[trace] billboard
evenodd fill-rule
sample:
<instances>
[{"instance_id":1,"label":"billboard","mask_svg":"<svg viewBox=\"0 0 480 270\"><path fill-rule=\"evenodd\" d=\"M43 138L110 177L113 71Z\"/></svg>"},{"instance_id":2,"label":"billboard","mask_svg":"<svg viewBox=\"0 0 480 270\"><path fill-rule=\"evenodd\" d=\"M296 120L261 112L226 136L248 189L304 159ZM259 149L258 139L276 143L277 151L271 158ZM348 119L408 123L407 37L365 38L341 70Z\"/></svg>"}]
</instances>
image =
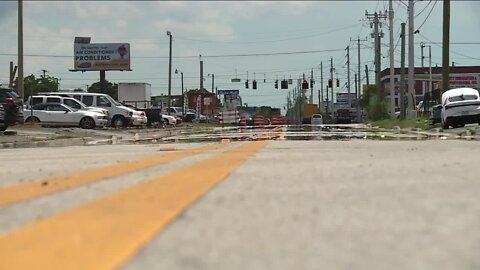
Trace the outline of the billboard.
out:
<instances>
[{"instance_id":1,"label":"billboard","mask_svg":"<svg viewBox=\"0 0 480 270\"><path fill-rule=\"evenodd\" d=\"M130 70L130 44L126 43L89 43L85 44L81 43L74 43L74 70L83 71L115 70Z\"/></svg>"}]
</instances>

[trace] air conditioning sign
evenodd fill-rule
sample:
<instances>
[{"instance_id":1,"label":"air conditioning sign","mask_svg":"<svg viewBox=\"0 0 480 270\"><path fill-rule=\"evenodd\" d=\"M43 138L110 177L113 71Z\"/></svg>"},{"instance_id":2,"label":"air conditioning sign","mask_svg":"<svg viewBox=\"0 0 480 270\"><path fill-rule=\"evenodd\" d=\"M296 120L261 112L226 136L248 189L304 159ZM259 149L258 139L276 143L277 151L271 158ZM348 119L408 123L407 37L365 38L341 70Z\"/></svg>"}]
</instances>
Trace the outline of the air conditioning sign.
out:
<instances>
[{"instance_id":1,"label":"air conditioning sign","mask_svg":"<svg viewBox=\"0 0 480 270\"><path fill-rule=\"evenodd\" d=\"M126 43L90 43L88 44L74 43L74 69L81 71L115 70L130 70L130 44Z\"/></svg>"}]
</instances>

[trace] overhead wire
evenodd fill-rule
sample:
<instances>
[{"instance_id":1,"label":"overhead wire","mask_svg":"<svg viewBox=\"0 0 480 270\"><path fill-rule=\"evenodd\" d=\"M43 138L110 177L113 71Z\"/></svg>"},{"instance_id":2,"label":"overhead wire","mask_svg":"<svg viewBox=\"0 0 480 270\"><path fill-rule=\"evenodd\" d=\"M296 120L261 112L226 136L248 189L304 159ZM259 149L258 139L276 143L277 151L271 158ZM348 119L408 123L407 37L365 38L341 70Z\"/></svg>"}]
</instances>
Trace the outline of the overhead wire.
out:
<instances>
[{"instance_id":1,"label":"overhead wire","mask_svg":"<svg viewBox=\"0 0 480 270\"><path fill-rule=\"evenodd\" d=\"M418 14L414 15L414 19L421 15L428 7L432 2L434 0L430 0L427 4Z\"/></svg>"},{"instance_id":2,"label":"overhead wire","mask_svg":"<svg viewBox=\"0 0 480 270\"><path fill-rule=\"evenodd\" d=\"M430 16L436 5L438 0L435 0L434 4L431 9L427 16L420 26L417 29L418 32L421 28L423 26Z\"/></svg>"}]
</instances>

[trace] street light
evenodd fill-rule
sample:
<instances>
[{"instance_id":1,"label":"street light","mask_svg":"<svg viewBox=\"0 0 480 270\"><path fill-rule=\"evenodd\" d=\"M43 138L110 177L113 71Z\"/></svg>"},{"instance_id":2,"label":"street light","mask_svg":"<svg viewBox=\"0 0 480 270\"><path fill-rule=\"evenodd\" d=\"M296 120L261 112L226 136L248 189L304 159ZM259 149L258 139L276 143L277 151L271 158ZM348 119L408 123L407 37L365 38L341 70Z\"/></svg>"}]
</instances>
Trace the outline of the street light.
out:
<instances>
[{"instance_id":1,"label":"street light","mask_svg":"<svg viewBox=\"0 0 480 270\"><path fill-rule=\"evenodd\" d=\"M168 88L168 107L167 114L170 115L171 97L171 79L172 73L171 75L172 67L172 35L170 31L167 31L167 36L169 36L169 69Z\"/></svg>"},{"instance_id":2,"label":"street light","mask_svg":"<svg viewBox=\"0 0 480 270\"><path fill-rule=\"evenodd\" d=\"M214 74L208 74L208 77L210 77L211 75L212 79L212 93L214 93Z\"/></svg>"},{"instance_id":3,"label":"street light","mask_svg":"<svg viewBox=\"0 0 480 270\"><path fill-rule=\"evenodd\" d=\"M181 92L182 98L181 96L182 104L182 118L184 117L185 111L184 95L184 91L183 76L183 72L178 70L179 69L175 69L175 74L178 74L180 71L181 77Z\"/></svg>"}]
</instances>

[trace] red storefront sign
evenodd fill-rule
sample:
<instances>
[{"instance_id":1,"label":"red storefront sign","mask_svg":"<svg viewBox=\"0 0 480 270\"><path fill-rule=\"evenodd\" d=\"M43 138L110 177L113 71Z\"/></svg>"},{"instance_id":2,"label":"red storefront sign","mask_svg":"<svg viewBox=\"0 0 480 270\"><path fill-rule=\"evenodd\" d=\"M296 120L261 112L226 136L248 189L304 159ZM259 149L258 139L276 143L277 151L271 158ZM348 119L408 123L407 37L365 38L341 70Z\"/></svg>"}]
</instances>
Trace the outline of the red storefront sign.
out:
<instances>
[{"instance_id":1,"label":"red storefront sign","mask_svg":"<svg viewBox=\"0 0 480 270\"><path fill-rule=\"evenodd\" d=\"M200 101L201 110L212 110L216 109L217 104L216 103L216 95L213 93L203 93L201 94L188 94L188 104L189 109L196 109L197 107L197 101Z\"/></svg>"}]
</instances>

